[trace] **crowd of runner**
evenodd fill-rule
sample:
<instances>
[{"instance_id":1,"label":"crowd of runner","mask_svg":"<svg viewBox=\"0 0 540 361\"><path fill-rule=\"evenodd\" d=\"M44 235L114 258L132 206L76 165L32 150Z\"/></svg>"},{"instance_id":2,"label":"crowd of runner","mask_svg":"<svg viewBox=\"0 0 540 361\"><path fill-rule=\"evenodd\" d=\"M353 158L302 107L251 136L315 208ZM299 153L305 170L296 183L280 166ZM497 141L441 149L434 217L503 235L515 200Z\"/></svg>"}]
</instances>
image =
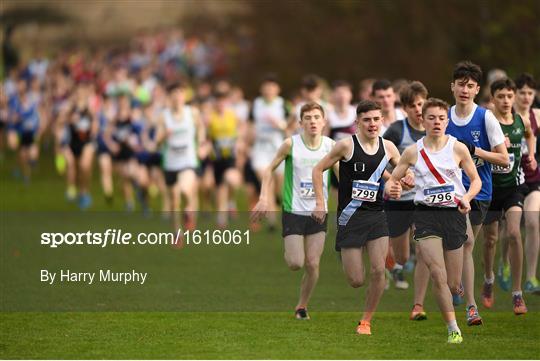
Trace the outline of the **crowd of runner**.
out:
<instances>
[{"instance_id":1,"label":"crowd of runner","mask_svg":"<svg viewBox=\"0 0 540 361\"><path fill-rule=\"evenodd\" d=\"M367 246L372 275L365 313L357 332L370 334L370 320L384 287L384 268L389 271L397 289L409 288L402 270L416 261L412 320L426 319L423 302L430 277L449 331L449 342L458 342L461 338L449 300L452 293L454 305L466 301L468 326L483 324L475 301L472 250L480 229L484 228L482 305L493 308L495 247L499 238L504 239L497 276L502 289L511 292L515 314L527 313L522 294L522 264L526 264L524 291L540 294L540 285L536 275L540 238L540 174L539 167L540 110L535 109L537 82L526 72L511 80L503 71L491 72L483 89L481 68L467 61L457 65L450 83L456 106L428 97L429 91L420 81L365 79L356 88L344 79L328 83L317 75L305 75L295 98L283 99L277 75L267 74L260 79L260 96L247 101L241 88L225 80L224 50L197 39L187 39L177 30L155 37L137 37L126 50L89 52L66 52L51 60L40 56L23 65L9 70L0 94L0 150L17 154L18 167L13 175L31 187L32 173L44 144L54 150L55 170L65 178L65 198L83 210L91 209L94 197L102 197L112 205L115 193L121 193L126 211L162 211L172 217L173 228L195 229L199 209L215 209L217 226L227 228L241 187L257 216L253 217L253 230L260 228L258 216L268 214L268 228L276 228L278 211L281 207L286 261L291 269L306 268L296 312L297 318L308 319L307 304L318 277L318 264L325 238L328 194L338 192L338 230L336 250L340 251L349 283L358 288L364 281L361 249ZM90 185L94 168L99 172L102 194L92 194ZM151 210L150 197L160 194L160 210ZM453 207L454 213L432 213L434 208L446 210ZM443 239L441 249L433 239Z\"/></svg>"}]
</instances>

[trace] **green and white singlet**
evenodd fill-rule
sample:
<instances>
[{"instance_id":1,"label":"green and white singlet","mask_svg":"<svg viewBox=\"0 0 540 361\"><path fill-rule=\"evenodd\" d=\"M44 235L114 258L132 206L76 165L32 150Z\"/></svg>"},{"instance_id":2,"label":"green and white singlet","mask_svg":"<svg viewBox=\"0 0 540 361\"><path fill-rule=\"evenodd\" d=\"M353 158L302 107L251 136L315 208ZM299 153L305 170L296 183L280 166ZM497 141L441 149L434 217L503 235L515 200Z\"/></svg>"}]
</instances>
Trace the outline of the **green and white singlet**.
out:
<instances>
[{"instance_id":1,"label":"green and white singlet","mask_svg":"<svg viewBox=\"0 0 540 361\"><path fill-rule=\"evenodd\" d=\"M324 156L328 154L334 145L334 141L326 136L322 136L321 143L317 149L311 149L307 147L301 135L298 134L291 137L292 143L292 147L290 153L285 160L285 169L283 191L283 210L290 213L309 216L315 208L315 195L312 180L312 171L314 167ZM327 169L323 174L323 187L325 202L325 208L327 208L326 202L328 199L329 172Z\"/></svg>"},{"instance_id":2,"label":"green and white singlet","mask_svg":"<svg viewBox=\"0 0 540 361\"><path fill-rule=\"evenodd\" d=\"M503 167L492 164L493 187L511 187L518 186L524 183L524 174L521 166L522 150L522 141L525 131L525 127L522 119L518 114L514 114L514 120L512 124L500 124L502 131L510 144L507 148L509 154L510 162L509 167Z\"/></svg>"}]
</instances>

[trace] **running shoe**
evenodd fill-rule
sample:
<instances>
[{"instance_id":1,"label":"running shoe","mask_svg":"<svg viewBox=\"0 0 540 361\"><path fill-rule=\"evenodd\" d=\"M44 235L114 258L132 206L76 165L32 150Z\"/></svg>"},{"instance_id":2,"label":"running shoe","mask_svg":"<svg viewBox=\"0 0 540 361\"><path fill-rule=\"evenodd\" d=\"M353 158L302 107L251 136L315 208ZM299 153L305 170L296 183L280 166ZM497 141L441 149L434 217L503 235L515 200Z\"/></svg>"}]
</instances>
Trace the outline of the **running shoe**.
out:
<instances>
[{"instance_id":1,"label":"running shoe","mask_svg":"<svg viewBox=\"0 0 540 361\"><path fill-rule=\"evenodd\" d=\"M482 319L479 314L476 306L475 305L471 305L467 307L467 312L466 310L467 316L467 325L470 326L478 325L482 325Z\"/></svg>"},{"instance_id":2,"label":"running shoe","mask_svg":"<svg viewBox=\"0 0 540 361\"><path fill-rule=\"evenodd\" d=\"M78 205L81 210L85 210L89 208L90 207L92 203L92 199L90 195L87 193L83 193L85 194L81 194L79 197Z\"/></svg>"},{"instance_id":3,"label":"running shoe","mask_svg":"<svg viewBox=\"0 0 540 361\"><path fill-rule=\"evenodd\" d=\"M308 313L306 308L297 308L295 312L295 318L298 320L310 320L310 317Z\"/></svg>"},{"instance_id":4,"label":"running shoe","mask_svg":"<svg viewBox=\"0 0 540 361\"><path fill-rule=\"evenodd\" d=\"M391 272L394 283L394 285L396 289L405 290L409 288L409 284L408 283L405 279L403 269L397 270L399 269L395 269L391 271Z\"/></svg>"},{"instance_id":5,"label":"running shoe","mask_svg":"<svg viewBox=\"0 0 540 361\"><path fill-rule=\"evenodd\" d=\"M511 288L512 283L511 280L511 272L509 264L505 265L501 262L499 264L497 275L497 280L499 285L501 289L508 292Z\"/></svg>"},{"instance_id":6,"label":"running shoe","mask_svg":"<svg viewBox=\"0 0 540 361\"><path fill-rule=\"evenodd\" d=\"M536 295L540 295L540 283L536 277L529 280L527 280L524 286L524 291L527 293L531 293Z\"/></svg>"},{"instance_id":7,"label":"running shoe","mask_svg":"<svg viewBox=\"0 0 540 361\"><path fill-rule=\"evenodd\" d=\"M65 193L66 200L70 202L75 201L77 197L77 190L75 186L68 186Z\"/></svg>"},{"instance_id":8,"label":"running shoe","mask_svg":"<svg viewBox=\"0 0 540 361\"><path fill-rule=\"evenodd\" d=\"M415 263L416 261L416 256L412 254L403 267L404 271L408 273L412 273L414 270Z\"/></svg>"},{"instance_id":9,"label":"running shoe","mask_svg":"<svg viewBox=\"0 0 540 361\"><path fill-rule=\"evenodd\" d=\"M423 306L419 304L415 304L413 307L413 308L410 315L410 320L418 321L425 320L427 319L427 315L423 308Z\"/></svg>"},{"instance_id":10,"label":"running shoe","mask_svg":"<svg viewBox=\"0 0 540 361\"><path fill-rule=\"evenodd\" d=\"M450 331L448 335L448 340L447 342L451 344L458 344L462 343L463 339L463 338L460 332L458 331Z\"/></svg>"},{"instance_id":11,"label":"running shoe","mask_svg":"<svg viewBox=\"0 0 540 361\"><path fill-rule=\"evenodd\" d=\"M457 306L462 304L463 303L464 289L462 284L460 284L460 288L458 293L456 294L452 293L452 301L454 306Z\"/></svg>"},{"instance_id":12,"label":"running shoe","mask_svg":"<svg viewBox=\"0 0 540 361\"><path fill-rule=\"evenodd\" d=\"M493 283L489 284L485 282L484 283L482 293L482 302L484 306L485 307L489 309L493 307L494 303Z\"/></svg>"},{"instance_id":13,"label":"running shoe","mask_svg":"<svg viewBox=\"0 0 540 361\"><path fill-rule=\"evenodd\" d=\"M358 324L356 331L357 334L366 335L371 335L371 327L370 322L362 320Z\"/></svg>"},{"instance_id":14,"label":"running shoe","mask_svg":"<svg viewBox=\"0 0 540 361\"><path fill-rule=\"evenodd\" d=\"M523 299L522 295L514 295L512 300L513 304L513 310L515 315L519 315L526 314L527 312L527 308Z\"/></svg>"}]
</instances>

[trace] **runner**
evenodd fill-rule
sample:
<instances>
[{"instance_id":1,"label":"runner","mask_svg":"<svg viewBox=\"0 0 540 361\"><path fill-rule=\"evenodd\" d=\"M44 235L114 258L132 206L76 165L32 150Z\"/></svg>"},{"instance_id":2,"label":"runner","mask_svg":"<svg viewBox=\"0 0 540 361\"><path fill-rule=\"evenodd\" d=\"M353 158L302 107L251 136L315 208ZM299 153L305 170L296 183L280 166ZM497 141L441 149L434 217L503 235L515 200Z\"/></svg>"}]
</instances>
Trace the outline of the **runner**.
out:
<instances>
[{"instance_id":1,"label":"runner","mask_svg":"<svg viewBox=\"0 0 540 361\"><path fill-rule=\"evenodd\" d=\"M480 89L480 84L482 77L482 72L479 66L468 61L457 63L453 73L451 88L456 104L449 111L449 123L447 129L447 134L451 135L466 144L475 163L482 182L482 188L471 204L471 212L469 216L471 227L468 231L468 238L464 245L463 284L466 298L467 322L469 326L482 324L482 319L479 315L474 295L474 267L473 254L474 242L481 228L492 197L492 187L491 164L506 167L509 163L509 157L505 145L505 139L498 121L491 111L484 109L475 104L474 100ZM465 174L462 181L467 190L469 186L469 179ZM454 295L454 304L461 304L461 299L458 295Z\"/></svg>"},{"instance_id":2,"label":"runner","mask_svg":"<svg viewBox=\"0 0 540 361\"><path fill-rule=\"evenodd\" d=\"M186 200L184 228L190 230L196 229L196 217L199 210L198 195L198 187L196 171L199 157L198 146L205 142L205 130L199 116L199 112L193 107L185 104L186 96L186 86L182 83L173 83L168 88L170 108L165 108L161 117L156 136L156 144L163 144L163 167L165 175L165 182L168 188L168 196L172 209L172 221L174 230L178 230L180 226L181 195L185 196ZM177 243L178 247L182 247L182 243Z\"/></svg>"},{"instance_id":3,"label":"runner","mask_svg":"<svg viewBox=\"0 0 540 361\"><path fill-rule=\"evenodd\" d=\"M263 174L270 164L272 160L272 155L276 153L283 141L289 113L285 100L279 96L280 91L280 87L274 74L269 74L263 79L260 89L260 96L254 100L249 119L252 121L254 138L250 163L251 167L254 171L259 182L262 180ZM283 184L283 178L284 166L280 164L277 169L272 175L272 181L269 185L276 191L272 194L278 194ZM277 210L277 201L276 196L271 196L268 200L268 205L270 213L268 219L270 228L275 227ZM246 175L247 180L251 174L247 168Z\"/></svg>"},{"instance_id":4,"label":"runner","mask_svg":"<svg viewBox=\"0 0 540 361\"><path fill-rule=\"evenodd\" d=\"M510 163L508 167L492 166L493 196L488 212L484 221L484 282L482 296L483 305L488 309L494 306L494 297L493 286L495 279L493 267L498 236L499 222L504 215L506 222L506 237L509 243L509 257L512 276L512 291L514 310L515 315L524 314L527 310L522 295L521 282L523 259L523 251L520 228L525 194L524 177L521 165L522 155L521 151L523 138L527 140L528 147L534 155L535 140L529 122L524 120L517 114L512 114L516 88L515 84L511 79L503 78L492 83L491 88L492 103L494 104L494 113L506 138L506 145L510 158Z\"/></svg>"},{"instance_id":5,"label":"runner","mask_svg":"<svg viewBox=\"0 0 540 361\"><path fill-rule=\"evenodd\" d=\"M25 184L29 184L32 170L35 166L39 157L39 148L38 144L45 126L45 115L41 104L36 99L32 99L29 95L27 81L21 78L17 82L17 92L8 101L9 114L8 133L8 145L10 149L19 151L19 163L22 173L22 178Z\"/></svg>"},{"instance_id":6,"label":"runner","mask_svg":"<svg viewBox=\"0 0 540 361\"><path fill-rule=\"evenodd\" d=\"M531 126L532 131L536 138L536 146L531 152L529 147L524 147L522 163L527 189L524 205L524 213L526 233L525 244L526 272L526 281L524 287L524 292L533 293L540 296L540 283L536 276L540 243L540 168L537 166L540 161L540 109L532 107L536 94L537 84L534 79L530 74L522 74L515 80L517 88L516 99L514 104L516 113L520 115L523 120L528 120Z\"/></svg>"},{"instance_id":7,"label":"runner","mask_svg":"<svg viewBox=\"0 0 540 361\"><path fill-rule=\"evenodd\" d=\"M89 208L93 202L90 193L90 185L93 162L95 151L94 139L97 133L98 125L96 115L91 109L89 102L88 84L79 84L76 88L71 103L68 107L67 111L62 113L64 119L59 121L67 127L69 135L69 146L64 148L64 155L67 162L67 170L66 175L67 183L66 198L70 201L74 201L78 196L78 205L81 210Z\"/></svg>"},{"instance_id":8,"label":"runner","mask_svg":"<svg viewBox=\"0 0 540 361\"><path fill-rule=\"evenodd\" d=\"M241 180L241 174L236 164L238 148L237 149L237 142L239 135L239 121L233 109L228 106L228 94L219 92L215 94L215 101L214 108L210 114L209 119L208 132L209 138L213 145L213 150L211 157L214 172L214 176L217 187L216 193L217 223L219 228L224 229L227 227L229 220L229 201L235 199L236 192L240 186Z\"/></svg>"},{"instance_id":9,"label":"runner","mask_svg":"<svg viewBox=\"0 0 540 361\"><path fill-rule=\"evenodd\" d=\"M403 267L409 258L410 250L410 237L413 223L414 205L414 190L402 192L400 200L386 200L384 206L387 217L391 247L395 260L395 264L391 270L396 289L407 289L409 285L404 278ZM422 123L422 106L427 98L428 92L422 82L414 81L404 87L400 95L407 118L391 124L382 137L393 142L401 153L409 146L413 144L425 135L425 130ZM419 262L415 271L415 285L429 281L429 274L423 262ZM416 302L410 319L421 320L427 318L423 309L422 304Z\"/></svg>"},{"instance_id":10,"label":"runner","mask_svg":"<svg viewBox=\"0 0 540 361\"><path fill-rule=\"evenodd\" d=\"M396 121L405 119L405 116L401 110L395 108L396 96L393 88L391 83L386 79L381 79L374 82L372 88L372 96L373 100L377 102L381 106L384 119L383 121L383 125L381 129L381 134L383 134L390 125Z\"/></svg>"},{"instance_id":11,"label":"runner","mask_svg":"<svg viewBox=\"0 0 540 361\"><path fill-rule=\"evenodd\" d=\"M339 161L338 218L338 228L335 248L341 255L344 271L351 286L357 288L364 284L363 248L367 249L370 262L370 281L366 299L364 313L357 327L357 334L371 335L371 321L385 287L385 259L388 247L388 231L385 214L383 210L383 192L378 189L386 164L396 165L400 155L394 144L379 137L382 120L381 106L372 101L361 101L357 108L357 130L356 134L337 142L333 149L314 167L312 179L316 197L316 207L313 213L314 219L322 224L326 217L326 209L323 184L323 172Z\"/></svg>"},{"instance_id":12,"label":"runner","mask_svg":"<svg viewBox=\"0 0 540 361\"><path fill-rule=\"evenodd\" d=\"M445 131L448 124L448 104L440 99L429 98L423 106L422 115L426 136L407 148L404 152L390 179L386 184L386 192L393 198L399 198L402 188L400 182L409 167L414 167L415 183L414 202L416 206L414 217L415 228L414 237L423 259L429 270L433 284L433 290L443 317L448 327L448 343L461 343L463 339L457 323L451 300L451 293L459 293L463 259L463 245L466 239L466 215L470 210L470 202L481 188L481 182L467 147L457 141L453 136L445 135ZM467 193L462 182L462 169L466 172L470 180L470 185Z\"/></svg>"},{"instance_id":13,"label":"runner","mask_svg":"<svg viewBox=\"0 0 540 361\"><path fill-rule=\"evenodd\" d=\"M286 139L280 147L270 165L264 173L260 200L253 209L252 220L254 221L266 214L270 209L270 200L273 196L271 186L272 174L284 160L285 162L285 184L283 188L283 204L282 223L285 252L284 257L289 268L294 271L304 268L304 272L300 289L300 297L295 309L295 318L302 320L310 319L307 309L310 297L319 277L319 262L323 251L327 227L326 222L319 224L310 217L311 211L315 206L315 196L311 179L313 166L323 157L329 153L335 142L329 138L321 135L325 124L325 119L323 107L313 101L304 105L301 110L301 126L304 134L298 134ZM325 210L328 197L328 172L324 172L324 198Z\"/></svg>"},{"instance_id":14,"label":"runner","mask_svg":"<svg viewBox=\"0 0 540 361\"><path fill-rule=\"evenodd\" d=\"M130 212L135 210L135 206L133 184L135 181L136 162L134 150L137 143L136 129L133 123L131 102L129 94L118 95L118 110L115 114L115 116L106 129L104 135L105 146L111 151L115 171L120 175L126 210Z\"/></svg>"}]
</instances>

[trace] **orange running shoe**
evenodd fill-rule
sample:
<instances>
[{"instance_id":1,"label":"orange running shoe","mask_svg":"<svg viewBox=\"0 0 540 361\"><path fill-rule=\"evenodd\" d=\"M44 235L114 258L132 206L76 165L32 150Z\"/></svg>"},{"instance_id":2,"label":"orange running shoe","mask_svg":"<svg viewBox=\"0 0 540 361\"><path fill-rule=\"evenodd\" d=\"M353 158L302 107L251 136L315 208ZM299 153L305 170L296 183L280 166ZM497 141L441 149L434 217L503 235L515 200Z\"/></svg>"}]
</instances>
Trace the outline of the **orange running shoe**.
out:
<instances>
[{"instance_id":1,"label":"orange running shoe","mask_svg":"<svg viewBox=\"0 0 540 361\"><path fill-rule=\"evenodd\" d=\"M523 298L522 295L514 295L513 298L513 306L514 314L516 315L520 315L528 313L526 312L528 311Z\"/></svg>"},{"instance_id":2,"label":"orange running shoe","mask_svg":"<svg viewBox=\"0 0 540 361\"><path fill-rule=\"evenodd\" d=\"M415 304L413 307L413 308L410 315L410 320L421 321L421 320L425 320L427 319L427 315L425 311L423 310L423 306L420 304Z\"/></svg>"},{"instance_id":3,"label":"orange running shoe","mask_svg":"<svg viewBox=\"0 0 540 361\"><path fill-rule=\"evenodd\" d=\"M484 306L485 307L489 309L493 307L494 303L493 283L491 284L484 282L482 294L482 302Z\"/></svg>"},{"instance_id":4,"label":"orange running shoe","mask_svg":"<svg viewBox=\"0 0 540 361\"><path fill-rule=\"evenodd\" d=\"M371 335L371 327L370 322L363 320L361 320L358 325L356 331L357 334L366 335Z\"/></svg>"}]
</instances>

